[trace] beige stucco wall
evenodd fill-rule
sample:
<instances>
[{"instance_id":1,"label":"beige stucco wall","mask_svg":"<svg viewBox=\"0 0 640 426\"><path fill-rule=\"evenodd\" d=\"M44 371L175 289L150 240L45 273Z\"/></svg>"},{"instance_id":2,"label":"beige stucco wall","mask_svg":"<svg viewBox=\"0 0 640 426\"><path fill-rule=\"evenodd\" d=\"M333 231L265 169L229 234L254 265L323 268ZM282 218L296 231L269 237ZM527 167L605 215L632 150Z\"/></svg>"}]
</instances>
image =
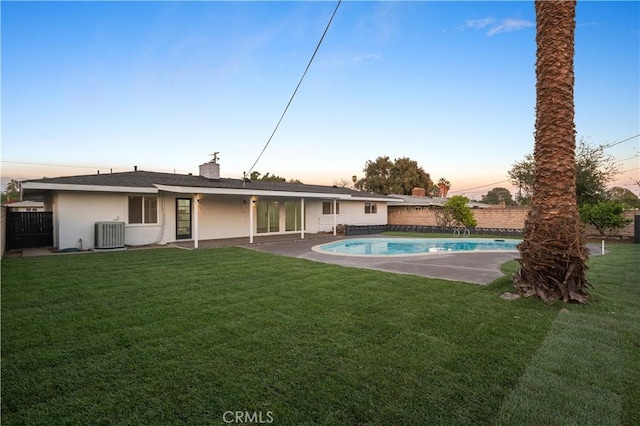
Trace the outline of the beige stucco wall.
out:
<instances>
[{"instance_id":1,"label":"beige stucco wall","mask_svg":"<svg viewBox=\"0 0 640 426\"><path fill-rule=\"evenodd\" d=\"M384 225L388 223L387 204L381 202L377 202L377 214L365 214L365 203L361 201L346 201L342 200L338 201L340 205L339 212L335 220L336 224L363 225ZM311 202L307 202L307 218L309 223L307 225L307 232L315 233L324 232L332 232L334 225L334 216L331 214L322 214L322 200L315 200Z\"/></svg>"},{"instance_id":2,"label":"beige stucco wall","mask_svg":"<svg viewBox=\"0 0 640 426\"><path fill-rule=\"evenodd\" d=\"M94 248L95 223L101 221L116 221L125 222L125 244L130 245L164 244L176 240L176 214L175 210L176 198L191 198L189 194L174 194L162 193L158 195L158 224L128 224L128 195L150 195L122 193L118 194L95 192L91 193L67 192L62 191L45 200L45 210L54 212L54 244L58 249L77 248L89 249ZM256 209L256 204L252 204L249 197L218 195L202 195L199 202L194 201L192 205L198 214L198 236L199 240L245 237L249 237L250 208ZM377 214L365 214L363 201L340 201L340 213L337 218L337 224L369 225L387 223L387 204L378 202ZM306 233L330 232L334 229L333 215L322 215L322 199L305 199L305 211ZM280 228L283 232L285 228L284 202L280 202ZM254 209L253 231L256 236L256 213ZM294 197L280 200L299 200ZM192 218L195 227L195 210ZM195 237L195 228L192 233Z\"/></svg>"},{"instance_id":3,"label":"beige stucco wall","mask_svg":"<svg viewBox=\"0 0 640 426\"><path fill-rule=\"evenodd\" d=\"M208 195L201 197L200 202L195 204L198 211L199 233L198 238L202 240L227 238L244 237L249 235L250 202L249 197L240 197L213 195ZM175 224L175 211L169 218L169 224ZM175 240L175 228L172 233Z\"/></svg>"},{"instance_id":4,"label":"beige stucco wall","mask_svg":"<svg viewBox=\"0 0 640 426\"><path fill-rule=\"evenodd\" d=\"M112 221L125 222L125 244L130 245L142 245L165 241L162 234L163 204L166 210L167 201L163 201L163 196L159 197L159 216L157 224L128 225L128 195L145 195L143 194L127 194L58 192L54 198L51 208L54 213L54 245L60 249L71 248L78 248L89 249L94 247L95 229L95 223L101 221Z\"/></svg>"}]
</instances>

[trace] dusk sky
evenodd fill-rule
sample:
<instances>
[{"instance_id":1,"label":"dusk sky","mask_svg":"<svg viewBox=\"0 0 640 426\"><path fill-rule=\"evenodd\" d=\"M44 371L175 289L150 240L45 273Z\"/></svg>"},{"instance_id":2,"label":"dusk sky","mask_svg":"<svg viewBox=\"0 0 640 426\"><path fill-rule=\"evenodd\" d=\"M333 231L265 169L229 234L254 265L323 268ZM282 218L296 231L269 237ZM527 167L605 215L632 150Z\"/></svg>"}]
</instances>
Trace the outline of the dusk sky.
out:
<instances>
[{"instance_id":1,"label":"dusk sky","mask_svg":"<svg viewBox=\"0 0 640 426\"><path fill-rule=\"evenodd\" d=\"M210 153L219 152L222 177L240 178L253 165L270 136L305 69L337 3L333 2L1 2L2 180L63 176L134 169L197 174L199 164L211 160ZM469 2L346 2L342 3L309 70L279 128L255 169L309 183L330 185L354 175L362 177L365 163L380 156L412 158L436 181L443 176L452 183L451 195L462 194L478 198L496 186L510 187L506 170L533 150L535 110L535 15L533 1ZM577 1L575 75L576 133L595 145L627 140L608 149L625 170L615 184L637 192L640 170L640 2Z\"/></svg>"}]
</instances>

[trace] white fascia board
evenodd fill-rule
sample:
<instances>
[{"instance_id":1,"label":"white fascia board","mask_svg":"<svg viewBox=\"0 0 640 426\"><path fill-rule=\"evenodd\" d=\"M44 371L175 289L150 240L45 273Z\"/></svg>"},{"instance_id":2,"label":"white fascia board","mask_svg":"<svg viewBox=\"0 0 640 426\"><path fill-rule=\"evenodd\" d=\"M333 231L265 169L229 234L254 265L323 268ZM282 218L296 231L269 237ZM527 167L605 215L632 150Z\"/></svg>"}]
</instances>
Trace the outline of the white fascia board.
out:
<instances>
[{"instance_id":1,"label":"white fascia board","mask_svg":"<svg viewBox=\"0 0 640 426\"><path fill-rule=\"evenodd\" d=\"M112 186L90 185L60 184L36 182L23 182L21 186L23 190L45 190L68 191L97 192L109 192L132 193L158 193L158 189L146 187L134 187Z\"/></svg>"},{"instance_id":2,"label":"white fascia board","mask_svg":"<svg viewBox=\"0 0 640 426\"><path fill-rule=\"evenodd\" d=\"M307 192L279 191L247 189L217 188L197 187L168 186L167 185L153 184L159 191L163 191L176 193L195 194L237 195L248 196L262 196L277 197L300 198L316 198L327 199L350 200L355 199L349 194L315 193Z\"/></svg>"},{"instance_id":3,"label":"white fascia board","mask_svg":"<svg viewBox=\"0 0 640 426\"><path fill-rule=\"evenodd\" d=\"M390 203L394 201L387 198L365 197L352 197L351 200L359 200L369 202L379 202Z\"/></svg>"}]
</instances>

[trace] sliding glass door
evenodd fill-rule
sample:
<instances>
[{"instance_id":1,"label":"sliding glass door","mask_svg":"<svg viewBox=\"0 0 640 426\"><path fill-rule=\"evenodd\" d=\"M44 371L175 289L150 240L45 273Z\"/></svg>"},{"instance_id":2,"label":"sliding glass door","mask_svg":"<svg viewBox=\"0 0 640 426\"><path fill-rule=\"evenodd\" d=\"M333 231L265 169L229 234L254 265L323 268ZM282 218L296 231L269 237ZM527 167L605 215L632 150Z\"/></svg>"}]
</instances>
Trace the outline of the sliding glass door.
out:
<instances>
[{"instance_id":1,"label":"sliding glass door","mask_svg":"<svg viewBox=\"0 0 640 426\"><path fill-rule=\"evenodd\" d=\"M268 233L279 232L280 228L279 224L280 218L279 212L280 204L278 201L258 201L257 216L257 233Z\"/></svg>"}]
</instances>

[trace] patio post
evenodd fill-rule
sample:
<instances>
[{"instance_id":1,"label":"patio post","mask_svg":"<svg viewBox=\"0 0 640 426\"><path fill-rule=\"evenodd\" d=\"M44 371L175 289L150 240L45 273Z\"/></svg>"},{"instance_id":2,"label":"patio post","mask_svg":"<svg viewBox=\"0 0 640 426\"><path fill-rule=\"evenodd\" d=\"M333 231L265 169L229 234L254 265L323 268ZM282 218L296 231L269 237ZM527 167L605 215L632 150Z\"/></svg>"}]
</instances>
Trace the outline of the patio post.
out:
<instances>
[{"instance_id":1,"label":"patio post","mask_svg":"<svg viewBox=\"0 0 640 426\"><path fill-rule=\"evenodd\" d=\"M305 235L305 202L304 198L301 198L301 239L304 239Z\"/></svg>"},{"instance_id":2,"label":"patio post","mask_svg":"<svg viewBox=\"0 0 640 426\"><path fill-rule=\"evenodd\" d=\"M337 234L337 199L334 198L333 203L333 228L333 236L336 236Z\"/></svg>"},{"instance_id":3,"label":"patio post","mask_svg":"<svg viewBox=\"0 0 640 426\"><path fill-rule=\"evenodd\" d=\"M194 248L196 249L198 248L199 232L199 225L198 225L200 197L199 194L195 194L193 201L194 208L193 209L194 214L193 221L193 230Z\"/></svg>"},{"instance_id":4,"label":"patio post","mask_svg":"<svg viewBox=\"0 0 640 426\"><path fill-rule=\"evenodd\" d=\"M253 228L254 216L254 208L255 200L254 196L250 196L249 201L249 234L250 244L253 244L254 240Z\"/></svg>"}]
</instances>

